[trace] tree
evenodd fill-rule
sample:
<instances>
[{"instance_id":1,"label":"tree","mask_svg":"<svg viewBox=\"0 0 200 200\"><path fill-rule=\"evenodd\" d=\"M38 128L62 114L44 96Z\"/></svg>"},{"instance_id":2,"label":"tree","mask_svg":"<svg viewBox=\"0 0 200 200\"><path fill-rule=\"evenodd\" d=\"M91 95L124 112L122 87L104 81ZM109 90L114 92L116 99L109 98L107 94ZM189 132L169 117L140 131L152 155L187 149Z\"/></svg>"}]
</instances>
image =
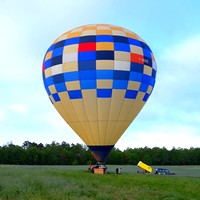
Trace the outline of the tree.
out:
<instances>
[{"instance_id":1,"label":"tree","mask_svg":"<svg viewBox=\"0 0 200 200\"><path fill-rule=\"evenodd\" d=\"M0 147L0 164L10 164L43 165L70 165L74 164L79 165L91 164L96 162L90 151L86 145L76 144L69 144L64 141L60 144L54 141L50 144L43 145L42 143L37 144L36 142L25 141L22 146L15 145L11 143ZM157 147L151 148L146 147L142 148L127 148L126 150L122 151L116 148L112 150L107 158L107 164L125 164L136 165L140 160L150 165L200 165L200 148L195 148L191 147L190 149L177 148L173 147L174 148L168 151L165 147L161 148Z\"/></svg>"}]
</instances>

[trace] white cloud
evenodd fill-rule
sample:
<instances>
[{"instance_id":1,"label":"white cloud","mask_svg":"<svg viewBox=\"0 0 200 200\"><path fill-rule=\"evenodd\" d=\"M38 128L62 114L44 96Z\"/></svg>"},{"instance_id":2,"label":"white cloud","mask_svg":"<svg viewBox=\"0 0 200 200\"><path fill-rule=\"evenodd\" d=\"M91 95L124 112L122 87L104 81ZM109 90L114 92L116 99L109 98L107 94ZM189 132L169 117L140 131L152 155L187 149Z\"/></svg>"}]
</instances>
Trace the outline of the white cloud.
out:
<instances>
[{"instance_id":1,"label":"white cloud","mask_svg":"<svg viewBox=\"0 0 200 200\"><path fill-rule=\"evenodd\" d=\"M0 22L3 28L0 32L0 40L1 46L0 50L1 62L1 67L0 65L1 72L0 77L1 75L1 82L7 82L10 84L14 84L14 81L16 85L16 81L20 82L27 81L33 76L34 72L33 67L34 63L33 56L29 53L29 49L31 49L31 46L29 46L29 33L28 35L29 30L25 29L24 31L23 28L24 28L22 22L15 17L0 14Z\"/></svg>"},{"instance_id":2,"label":"white cloud","mask_svg":"<svg viewBox=\"0 0 200 200\"><path fill-rule=\"evenodd\" d=\"M163 113L163 110L166 115L173 115L179 112L183 112L200 111L199 103L200 101L200 90L197 88L200 84L199 71L200 61L200 57L197 52L200 52L200 35L195 37L185 40L181 43L167 48L162 52L158 58L158 68L157 79L156 83L155 88L152 94L154 101L155 112ZM158 107L156 110L156 105Z\"/></svg>"},{"instance_id":3,"label":"white cloud","mask_svg":"<svg viewBox=\"0 0 200 200\"><path fill-rule=\"evenodd\" d=\"M168 91L173 90L174 88L179 91L182 91L187 89L195 83L200 83L199 74L200 58L199 54L200 50L200 35L195 36L197 37L190 38L186 40L181 43L167 48L163 51L158 59L158 79L159 83L163 85L165 84L166 90L168 87Z\"/></svg>"},{"instance_id":4,"label":"white cloud","mask_svg":"<svg viewBox=\"0 0 200 200\"><path fill-rule=\"evenodd\" d=\"M21 114L26 113L28 112L28 109L26 105L22 104L12 104L8 107L13 111L19 113L23 113Z\"/></svg>"},{"instance_id":5,"label":"white cloud","mask_svg":"<svg viewBox=\"0 0 200 200\"><path fill-rule=\"evenodd\" d=\"M7 116L6 117L6 112L2 109L0 109L0 122L4 122L2 121L6 120Z\"/></svg>"},{"instance_id":6,"label":"white cloud","mask_svg":"<svg viewBox=\"0 0 200 200\"><path fill-rule=\"evenodd\" d=\"M155 124L150 127L142 130L140 131L136 130L134 133L134 129L129 129L125 135L120 139L116 145L119 149L125 149L125 147L135 148L136 147L143 147L147 146L150 148L152 148L156 146L162 148L162 147L166 147L167 149L171 149L174 147L178 148L179 147L183 148L198 147L200 142L200 135L198 135L198 131L195 127L179 124L168 124L170 125L163 124L157 125ZM127 133L128 137L125 137Z\"/></svg>"},{"instance_id":7,"label":"white cloud","mask_svg":"<svg viewBox=\"0 0 200 200\"><path fill-rule=\"evenodd\" d=\"M197 36L190 38L177 44L176 44L170 48L170 47L164 50L163 54L161 56L162 60L167 60L171 62L180 63L188 65L188 64L191 65L187 67L192 68L197 65L195 64L200 62L199 50L200 52L200 35L197 35ZM180 70L182 66L178 66Z\"/></svg>"}]
</instances>

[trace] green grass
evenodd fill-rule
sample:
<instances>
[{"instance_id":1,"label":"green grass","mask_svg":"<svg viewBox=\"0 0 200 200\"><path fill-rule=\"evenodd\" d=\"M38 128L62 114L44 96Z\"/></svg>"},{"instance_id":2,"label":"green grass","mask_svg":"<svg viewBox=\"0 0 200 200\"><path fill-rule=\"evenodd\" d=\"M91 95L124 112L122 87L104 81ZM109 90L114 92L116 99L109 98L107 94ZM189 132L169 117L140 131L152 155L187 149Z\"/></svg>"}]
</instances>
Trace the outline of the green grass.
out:
<instances>
[{"instance_id":1,"label":"green grass","mask_svg":"<svg viewBox=\"0 0 200 200\"><path fill-rule=\"evenodd\" d=\"M118 166L122 168L122 175L114 174L116 166L108 166L108 174L102 175L92 174L87 171L88 166L18 166L0 165L0 200L14 200L12 199L21 200L52 200L61 199L70 200L77 199L84 200L88 199L103 200L130 200L134 199L145 200L200 200L200 166L173 166L167 167L178 174L175 176L162 176L150 174L136 174L137 167L133 166Z\"/></svg>"}]
</instances>

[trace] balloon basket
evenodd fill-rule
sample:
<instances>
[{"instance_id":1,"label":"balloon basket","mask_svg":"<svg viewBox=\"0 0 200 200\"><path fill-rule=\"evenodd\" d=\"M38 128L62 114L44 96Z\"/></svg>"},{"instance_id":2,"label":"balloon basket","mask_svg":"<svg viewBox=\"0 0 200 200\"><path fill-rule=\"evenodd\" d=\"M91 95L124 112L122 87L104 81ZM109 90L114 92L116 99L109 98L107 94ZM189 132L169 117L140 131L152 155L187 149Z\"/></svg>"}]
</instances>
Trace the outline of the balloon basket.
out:
<instances>
[{"instance_id":1,"label":"balloon basket","mask_svg":"<svg viewBox=\"0 0 200 200\"><path fill-rule=\"evenodd\" d=\"M94 170L94 174L105 174L106 172L106 168L95 168Z\"/></svg>"},{"instance_id":2,"label":"balloon basket","mask_svg":"<svg viewBox=\"0 0 200 200\"><path fill-rule=\"evenodd\" d=\"M107 169L106 165L102 165L96 164L98 165L91 165L89 168L90 172L96 174L106 174L107 173Z\"/></svg>"}]
</instances>

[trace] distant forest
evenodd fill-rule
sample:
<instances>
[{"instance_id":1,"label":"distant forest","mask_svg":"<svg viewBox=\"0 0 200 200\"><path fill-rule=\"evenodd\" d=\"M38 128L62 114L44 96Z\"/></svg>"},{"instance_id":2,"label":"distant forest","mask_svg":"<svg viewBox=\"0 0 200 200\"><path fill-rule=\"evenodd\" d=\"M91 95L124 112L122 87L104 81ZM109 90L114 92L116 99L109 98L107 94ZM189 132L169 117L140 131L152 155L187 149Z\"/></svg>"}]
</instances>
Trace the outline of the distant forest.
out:
<instances>
[{"instance_id":1,"label":"distant forest","mask_svg":"<svg viewBox=\"0 0 200 200\"><path fill-rule=\"evenodd\" d=\"M34 142L25 141L22 146L15 145L11 143L0 147L0 164L6 164L29 165L87 165L96 163L96 162L87 146L79 144L69 144L65 142L60 143L54 142L44 145L41 143L38 144ZM163 148L156 147L152 148L145 147L143 148L127 148L126 150L122 151L116 148L113 149L109 155L106 160L106 164L125 165L136 165L140 160L150 165L200 165L200 148L192 148L188 149L178 148L179 149L174 148L170 150Z\"/></svg>"}]
</instances>

